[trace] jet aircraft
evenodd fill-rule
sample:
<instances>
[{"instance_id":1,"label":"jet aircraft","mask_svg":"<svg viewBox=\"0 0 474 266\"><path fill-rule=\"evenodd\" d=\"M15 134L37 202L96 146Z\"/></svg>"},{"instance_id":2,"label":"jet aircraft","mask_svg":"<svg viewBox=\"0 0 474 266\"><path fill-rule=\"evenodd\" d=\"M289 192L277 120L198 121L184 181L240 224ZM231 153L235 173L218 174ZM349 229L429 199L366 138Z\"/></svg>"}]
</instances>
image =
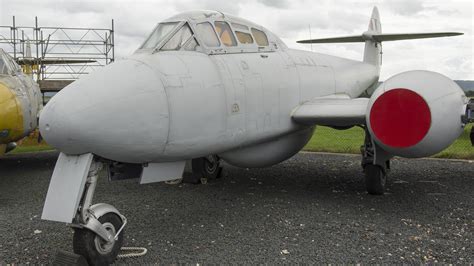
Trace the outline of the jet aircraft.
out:
<instances>
[{"instance_id":1,"label":"jet aircraft","mask_svg":"<svg viewBox=\"0 0 474 266\"><path fill-rule=\"evenodd\" d=\"M192 160L193 182L199 178L219 175L221 160L235 166L250 168L271 166L291 157L303 148L319 124L343 130L355 126L364 127L366 135L362 150L362 164L367 190L371 194L383 194L391 158L395 156L420 157L432 155L444 149L458 137L467 123L472 121L472 106L458 85L444 75L428 71L408 71L393 76L378 86L381 61L381 42L398 40L459 35L455 33L382 34L378 10L374 8L367 31L360 35L325 39L306 40L302 43L361 42L365 44L363 60L359 61L289 48L272 32L247 20L216 11L196 11L179 14L159 23L137 51L127 59L113 63L73 83L54 96L45 107L40 117L40 131L47 142L61 151L53 173L42 215L43 219L68 223L74 228L73 247L76 253L84 256L90 264L112 263L120 250L127 220L114 206L103 203L91 205L99 170L105 166L110 180L139 177L142 184L169 180L181 177L186 161ZM369 99L361 97L366 90L375 90Z\"/></svg>"},{"instance_id":2,"label":"jet aircraft","mask_svg":"<svg viewBox=\"0 0 474 266\"><path fill-rule=\"evenodd\" d=\"M23 72L21 67L17 64L13 58L2 49L0 49L0 156L12 150L16 147L16 142L22 139L36 129L38 124L39 113L42 107L41 93L37 84L31 77Z\"/></svg>"}]
</instances>

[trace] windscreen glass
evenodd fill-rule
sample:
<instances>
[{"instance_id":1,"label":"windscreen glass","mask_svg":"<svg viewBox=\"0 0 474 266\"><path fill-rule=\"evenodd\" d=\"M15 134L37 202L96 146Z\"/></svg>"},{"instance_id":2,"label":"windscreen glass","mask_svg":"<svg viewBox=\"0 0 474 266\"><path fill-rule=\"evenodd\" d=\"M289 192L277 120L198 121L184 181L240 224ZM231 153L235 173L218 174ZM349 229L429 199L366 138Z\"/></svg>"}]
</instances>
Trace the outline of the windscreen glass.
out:
<instances>
[{"instance_id":1,"label":"windscreen glass","mask_svg":"<svg viewBox=\"0 0 474 266\"><path fill-rule=\"evenodd\" d=\"M160 23L155 29L142 46L141 48L144 49L150 49L154 48L170 34L170 33L178 24L178 22L174 22L170 23Z\"/></svg>"},{"instance_id":2,"label":"windscreen glass","mask_svg":"<svg viewBox=\"0 0 474 266\"><path fill-rule=\"evenodd\" d=\"M226 46L235 46L238 44L237 43L230 27L228 24L229 23L217 21L213 24L215 24L216 31L220 38L222 43Z\"/></svg>"},{"instance_id":3,"label":"windscreen glass","mask_svg":"<svg viewBox=\"0 0 474 266\"><path fill-rule=\"evenodd\" d=\"M212 26L209 22L203 22L205 23L200 23L196 25L196 33L198 37L202 40L205 46L210 47L216 47L220 46L220 44L215 32Z\"/></svg>"},{"instance_id":4,"label":"windscreen glass","mask_svg":"<svg viewBox=\"0 0 474 266\"><path fill-rule=\"evenodd\" d=\"M256 41L259 46L268 46L269 44L268 39L265 33L262 31L252 28L251 30L254 37Z\"/></svg>"},{"instance_id":5,"label":"windscreen glass","mask_svg":"<svg viewBox=\"0 0 474 266\"><path fill-rule=\"evenodd\" d=\"M160 50L179 50L189 42L187 41L194 41L191 39L194 39L193 35L188 25L186 24L177 31L174 35Z\"/></svg>"},{"instance_id":6,"label":"windscreen glass","mask_svg":"<svg viewBox=\"0 0 474 266\"><path fill-rule=\"evenodd\" d=\"M237 37L240 43L245 44L252 44L254 42L251 34L243 32L237 31L235 31Z\"/></svg>"}]
</instances>

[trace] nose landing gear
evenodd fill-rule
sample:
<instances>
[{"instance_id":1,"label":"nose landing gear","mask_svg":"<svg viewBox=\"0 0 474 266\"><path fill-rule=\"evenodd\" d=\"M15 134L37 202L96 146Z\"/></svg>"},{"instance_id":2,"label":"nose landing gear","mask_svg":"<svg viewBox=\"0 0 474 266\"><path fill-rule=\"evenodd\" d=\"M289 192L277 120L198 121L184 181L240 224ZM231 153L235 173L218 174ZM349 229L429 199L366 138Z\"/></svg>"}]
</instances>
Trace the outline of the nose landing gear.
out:
<instances>
[{"instance_id":1,"label":"nose landing gear","mask_svg":"<svg viewBox=\"0 0 474 266\"><path fill-rule=\"evenodd\" d=\"M91 205L97 182L98 176L98 172L102 167L102 163L94 160L89 171L85 189L81 200L73 223L71 226L74 230L73 243L73 249L76 254L84 256L90 265L107 265L113 263L117 257L123 244L124 230L127 220L116 208L108 204L102 203Z\"/></svg>"}]
</instances>

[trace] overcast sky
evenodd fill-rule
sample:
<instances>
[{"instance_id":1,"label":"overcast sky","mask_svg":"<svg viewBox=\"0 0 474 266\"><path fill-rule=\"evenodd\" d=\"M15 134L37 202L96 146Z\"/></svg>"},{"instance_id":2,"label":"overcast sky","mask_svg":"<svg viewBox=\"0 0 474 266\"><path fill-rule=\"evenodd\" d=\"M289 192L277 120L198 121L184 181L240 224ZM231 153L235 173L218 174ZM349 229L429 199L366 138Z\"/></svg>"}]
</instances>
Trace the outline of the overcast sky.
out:
<instances>
[{"instance_id":1,"label":"overcast sky","mask_svg":"<svg viewBox=\"0 0 474 266\"><path fill-rule=\"evenodd\" d=\"M38 16L41 26L85 27L110 27L111 18L115 19L116 37L116 58L124 57L132 53L152 29L156 23L176 13L194 9L209 9L221 11L246 18L271 30L283 39L289 47L310 50L310 45L296 45L296 40L309 38L309 24L313 38L327 37L362 33L367 27L372 8L375 4L379 8L383 32L388 33L435 31L458 31L466 34L460 37L393 42L386 42L383 46L384 57L381 78L383 80L395 74L406 70L419 69L433 70L444 74L454 79L474 79L473 62L473 5L471 0L460 1L432 0L385 0L363 1L329 0L212 0L158 0L154 1L134 0L111 1L105 0L81 1L51 0L32 1L14 0L0 0L0 25L11 25L11 17L15 14L18 25L34 25L34 16ZM360 60L363 52L363 44L319 44L312 47L314 51Z\"/></svg>"}]
</instances>

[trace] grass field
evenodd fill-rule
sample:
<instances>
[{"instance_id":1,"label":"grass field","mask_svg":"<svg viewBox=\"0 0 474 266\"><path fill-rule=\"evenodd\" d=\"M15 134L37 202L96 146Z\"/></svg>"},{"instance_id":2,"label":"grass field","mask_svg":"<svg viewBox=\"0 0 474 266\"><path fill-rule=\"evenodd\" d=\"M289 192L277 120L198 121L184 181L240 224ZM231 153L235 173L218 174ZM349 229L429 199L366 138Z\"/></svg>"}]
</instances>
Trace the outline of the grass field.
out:
<instances>
[{"instance_id":1,"label":"grass field","mask_svg":"<svg viewBox=\"0 0 474 266\"><path fill-rule=\"evenodd\" d=\"M336 130L331 128L319 126L316 130L313 137L303 150L308 151L329 152L340 153L349 153L360 154L360 147L363 143L364 139L364 131L357 126L347 130ZM474 159L474 147L472 147L469 138L469 134L472 124L467 127L462 135L450 147L432 157L445 158L470 159ZM18 153L51 150L53 149L44 142L37 143L37 133L32 136L24 139L22 142L12 153Z\"/></svg>"},{"instance_id":2,"label":"grass field","mask_svg":"<svg viewBox=\"0 0 474 266\"><path fill-rule=\"evenodd\" d=\"M317 127L317 128L310 142L305 146L304 150L309 151L317 151L341 153L360 153L360 147L363 143L364 139L364 133L363 129L356 127L346 130L337 130L327 127L322 127ZM469 135L472 125L472 124L466 127L462 135L449 147L443 151L433 156L439 158L474 159L474 149L470 142Z\"/></svg>"},{"instance_id":3,"label":"grass field","mask_svg":"<svg viewBox=\"0 0 474 266\"><path fill-rule=\"evenodd\" d=\"M38 133L37 131L33 133L32 133L29 137L22 139L16 149L14 149L11 153L35 152L40 151L53 150L53 148L46 143L47 142L42 141L38 143Z\"/></svg>"}]
</instances>

